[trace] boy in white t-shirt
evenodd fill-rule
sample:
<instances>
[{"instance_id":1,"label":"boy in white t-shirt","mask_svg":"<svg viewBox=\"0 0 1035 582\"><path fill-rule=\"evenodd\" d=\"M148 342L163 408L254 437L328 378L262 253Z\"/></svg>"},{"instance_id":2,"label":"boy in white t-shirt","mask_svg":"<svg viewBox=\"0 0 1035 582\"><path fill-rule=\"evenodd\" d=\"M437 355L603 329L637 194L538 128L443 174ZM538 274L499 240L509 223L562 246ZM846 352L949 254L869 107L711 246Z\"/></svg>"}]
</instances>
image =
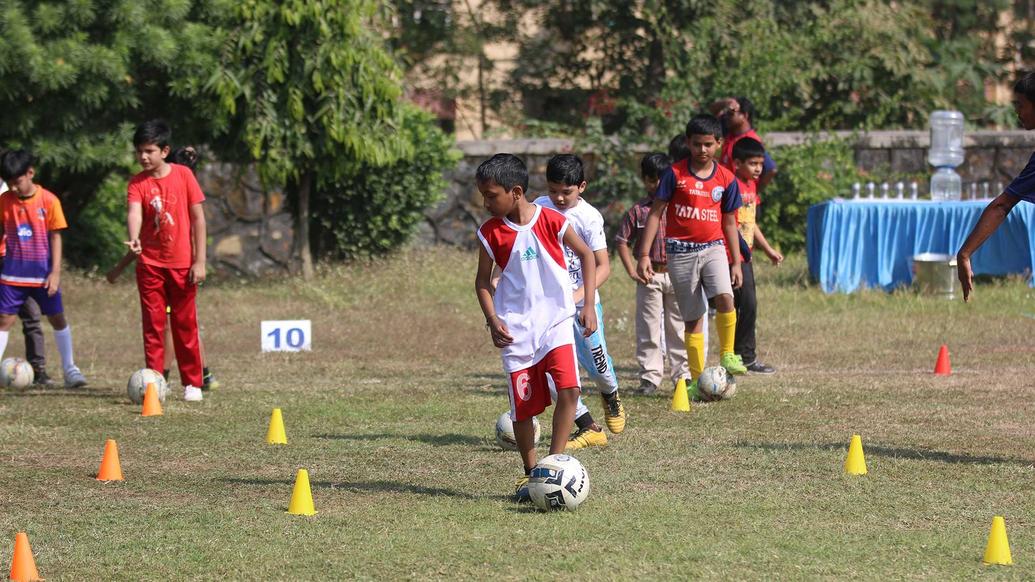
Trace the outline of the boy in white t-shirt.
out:
<instances>
[{"instance_id":1,"label":"boy in white t-shirt","mask_svg":"<svg viewBox=\"0 0 1035 582\"><path fill-rule=\"evenodd\" d=\"M609 278L610 268L602 214L580 197L587 187L582 161L569 153L550 158L547 168L547 181L549 196L536 198L535 204L561 212L592 251L595 270L594 286L598 288ZM579 362L600 390L605 410L605 422L611 432L617 434L624 430L627 416L618 394L618 383L612 359L608 353L604 336L602 307L598 294L593 305L599 327L595 333L586 335L576 326L576 352ZM575 418L578 430L568 443L568 448L575 449L606 444L608 438L594 422L588 412ZM585 302L583 287L586 280L594 276L584 270L584 263L571 248L566 248L567 267L574 289L574 298L578 312L582 312Z\"/></svg>"},{"instance_id":2,"label":"boy in white t-shirt","mask_svg":"<svg viewBox=\"0 0 1035 582\"><path fill-rule=\"evenodd\" d=\"M525 473L516 483L515 496L518 501L528 501L528 477L537 460L532 420L552 403L548 375L556 386L557 408L554 414L550 453L558 454L564 451L574 420L580 385L575 355L573 319L577 318L587 336L598 329L594 310L585 311L577 316L563 246L567 245L586 262L584 294L591 302L595 297L595 272L592 253L560 213L529 203L525 197L528 180L527 168L519 158L509 154L497 154L479 166L476 173L477 186L483 197L485 207L493 216L478 229L481 244L476 280L476 293L494 344L502 350L503 366L509 377L509 393L514 430ZM493 290L492 275L494 263L500 266L500 281Z\"/></svg>"}]
</instances>

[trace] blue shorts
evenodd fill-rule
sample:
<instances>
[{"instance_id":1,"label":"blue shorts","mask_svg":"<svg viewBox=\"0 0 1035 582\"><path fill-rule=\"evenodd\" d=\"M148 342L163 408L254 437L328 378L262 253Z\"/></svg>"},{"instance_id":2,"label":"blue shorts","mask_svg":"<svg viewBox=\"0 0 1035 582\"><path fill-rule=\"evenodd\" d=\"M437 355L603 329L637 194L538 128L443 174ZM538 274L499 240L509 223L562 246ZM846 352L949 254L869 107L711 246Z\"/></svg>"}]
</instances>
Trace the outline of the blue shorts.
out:
<instances>
[{"instance_id":1,"label":"blue shorts","mask_svg":"<svg viewBox=\"0 0 1035 582\"><path fill-rule=\"evenodd\" d=\"M32 297L38 304L43 315L49 316L63 313L63 307L60 289L52 296L48 296L46 289L42 287L31 287L10 285L5 283L0 283L0 314L12 315L17 314L28 297Z\"/></svg>"}]
</instances>

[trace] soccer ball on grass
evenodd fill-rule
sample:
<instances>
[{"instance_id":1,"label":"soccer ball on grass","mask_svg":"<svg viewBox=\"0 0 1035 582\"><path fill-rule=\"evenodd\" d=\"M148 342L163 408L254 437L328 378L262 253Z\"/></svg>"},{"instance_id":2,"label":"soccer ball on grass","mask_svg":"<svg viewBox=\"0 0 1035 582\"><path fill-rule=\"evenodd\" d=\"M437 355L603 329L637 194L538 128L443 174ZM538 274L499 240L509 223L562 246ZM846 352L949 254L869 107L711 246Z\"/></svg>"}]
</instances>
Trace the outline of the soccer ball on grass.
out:
<instances>
[{"instance_id":1,"label":"soccer ball on grass","mask_svg":"<svg viewBox=\"0 0 1035 582\"><path fill-rule=\"evenodd\" d=\"M574 511L587 499L590 489L589 474L579 461L570 455L556 454L544 458L533 468L528 481L529 494L534 505L542 511L556 510Z\"/></svg>"},{"instance_id":2,"label":"soccer ball on grass","mask_svg":"<svg viewBox=\"0 0 1035 582\"><path fill-rule=\"evenodd\" d=\"M495 428L496 436L496 443L503 449L517 451L518 448L511 418L509 412L504 412L497 419ZM534 445L538 445L541 438L541 431L539 422L537 418L533 417L534 437Z\"/></svg>"},{"instance_id":3,"label":"soccer ball on grass","mask_svg":"<svg viewBox=\"0 0 1035 582\"><path fill-rule=\"evenodd\" d=\"M164 403L168 390L168 386L162 374L152 369L145 368L134 372L129 380L127 387L127 395L134 404L142 404L144 399L146 388L149 383L154 383L159 401Z\"/></svg>"},{"instance_id":4,"label":"soccer ball on grass","mask_svg":"<svg viewBox=\"0 0 1035 582\"><path fill-rule=\"evenodd\" d=\"M0 364L0 383L5 387L20 389L28 388L34 382L34 372L30 364L26 361L20 358L13 357L4 359Z\"/></svg>"},{"instance_id":5,"label":"soccer ball on grass","mask_svg":"<svg viewBox=\"0 0 1035 582\"><path fill-rule=\"evenodd\" d=\"M704 368L699 378L697 386L700 398L704 401L714 401L732 398L736 391L736 382L733 376L727 373L725 369L719 366Z\"/></svg>"}]
</instances>

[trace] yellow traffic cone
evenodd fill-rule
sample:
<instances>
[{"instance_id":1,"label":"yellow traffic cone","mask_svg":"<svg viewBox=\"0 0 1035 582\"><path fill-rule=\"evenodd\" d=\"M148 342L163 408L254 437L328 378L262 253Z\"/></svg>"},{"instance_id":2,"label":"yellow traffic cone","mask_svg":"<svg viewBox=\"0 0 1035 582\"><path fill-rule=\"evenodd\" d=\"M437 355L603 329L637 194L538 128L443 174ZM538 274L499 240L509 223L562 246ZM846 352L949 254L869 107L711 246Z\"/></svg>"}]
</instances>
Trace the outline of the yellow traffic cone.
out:
<instances>
[{"instance_id":1,"label":"yellow traffic cone","mask_svg":"<svg viewBox=\"0 0 1035 582\"><path fill-rule=\"evenodd\" d=\"M852 435L848 454L844 463L844 468L845 472L851 475L863 475L867 474L867 469L860 435Z\"/></svg>"},{"instance_id":2,"label":"yellow traffic cone","mask_svg":"<svg viewBox=\"0 0 1035 582\"><path fill-rule=\"evenodd\" d=\"M266 439L267 444L287 444L287 440L281 410L280 408L274 408L272 412Z\"/></svg>"},{"instance_id":3,"label":"yellow traffic cone","mask_svg":"<svg viewBox=\"0 0 1035 582\"><path fill-rule=\"evenodd\" d=\"M691 407L685 378L681 378L677 383L674 390L671 405L671 410L677 412L691 412Z\"/></svg>"},{"instance_id":4,"label":"yellow traffic cone","mask_svg":"<svg viewBox=\"0 0 1035 582\"><path fill-rule=\"evenodd\" d=\"M1000 516L994 516L984 555L983 562L986 565L1012 565L1012 561L1010 548L1006 531L1004 518Z\"/></svg>"},{"instance_id":5,"label":"yellow traffic cone","mask_svg":"<svg viewBox=\"0 0 1035 582\"><path fill-rule=\"evenodd\" d=\"M308 473L306 469L299 469L297 473L292 495L287 513L297 515L311 516L316 514L309 481Z\"/></svg>"}]
</instances>

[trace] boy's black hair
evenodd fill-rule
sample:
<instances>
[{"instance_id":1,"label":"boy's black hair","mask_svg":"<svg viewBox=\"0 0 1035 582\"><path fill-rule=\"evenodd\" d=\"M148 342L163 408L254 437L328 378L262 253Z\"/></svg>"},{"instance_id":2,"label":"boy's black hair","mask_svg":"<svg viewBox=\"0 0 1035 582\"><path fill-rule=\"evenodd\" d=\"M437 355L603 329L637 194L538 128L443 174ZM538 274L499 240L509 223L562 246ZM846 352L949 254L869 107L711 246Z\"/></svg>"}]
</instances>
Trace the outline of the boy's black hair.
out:
<instances>
[{"instance_id":1,"label":"boy's black hair","mask_svg":"<svg viewBox=\"0 0 1035 582\"><path fill-rule=\"evenodd\" d=\"M666 169L670 167L672 162L668 156L663 153L658 152L654 152L643 157L641 161L641 175L643 178L656 179L660 178L661 173Z\"/></svg>"},{"instance_id":2,"label":"boy's black hair","mask_svg":"<svg viewBox=\"0 0 1035 582\"><path fill-rule=\"evenodd\" d=\"M133 138L133 143L134 147L138 147L146 145L155 145L162 149L169 146L172 137L172 133L171 129L167 123L160 119L154 119L139 124L136 129Z\"/></svg>"},{"instance_id":3,"label":"boy's black hair","mask_svg":"<svg viewBox=\"0 0 1035 582\"><path fill-rule=\"evenodd\" d=\"M668 147L668 156L674 164L686 159L687 159L691 156L691 152L687 143L687 135L681 133L672 138Z\"/></svg>"},{"instance_id":4,"label":"boy's black hair","mask_svg":"<svg viewBox=\"0 0 1035 582\"><path fill-rule=\"evenodd\" d=\"M1030 102L1035 103L1035 72L1029 72L1015 82L1013 86L1013 91L1018 94L1022 95L1030 101Z\"/></svg>"},{"instance_id":5,"label":"boy's black hair","mask_svg":"<svg viewBox=\"0 0 1035 582\"><path fill-rule=\"evenodd\" d=\"M762 143L755 139L748 137L744 137L737 141L734 145L732 152L732 157L734 160L743 161L753 158L764 157L766 152Z\"/></svg>"},{"instance_id":6,"label":"boy's black hair","mask_svg":"<svg viewBox=\"0 0 1035 582\"><path fill-rule=\"evenodd\" d=\"M480 183L493 183L509 191L516 186L521 186L523 191L527 192L529 178L527 168L524 162L516 156L506 153L500 153L482 162L476 170L476 180Z\"/></svg>"},{"instance_id":7,"label":"boy's black hair","mask_svg":"<svg viewBox=\"0 0 1035 582\"><path fill-rule=\"evenodd\" d=\"M549 161L547 166L546 177L548 182L568 186L577 186L585 182L583 163L579 157L571 154L561 154L552 157Z\"/></svg>"},{"instance_id":8,"label":"boy's black hair","mask_svg":"<svg viewBox=\"0 0 1035 582\"><path fill-rule=\"evenodd\" d=\"M738 96L733 98L738 104L741 112L748 118L749 124L753 125L755 118L755 109L752 102L746 96Z\"/></svg>"},{"instance_id":9,"label":"boy's black hair","mask_svg":"<svg viewBox=\"0 0 1035 582\"><path fill-rule=\"evenodd\" d=\"M688 123L686 129L686 137L688 138L694 135L712 135L718 140L723 137L721 124L718 118L709 114L696 114Z\"/></svg>"},{"instance_id":10,"label":"boy's black hair","mask_svg":"<svg viewBox=\"0 0 1035 582\"><path fill-rule=\"evenodd\" d=\"M0 159L0 178L8 183L26 174L35 164L35 158L29 151L22 149L7 151Z\"/></svg>"},{"instance_id":11,"label":"boy's black hair","mask_svg":"<svg viewBox=\"0 0 1035 582\"><path fill-rule=\"evenodd\" d=\"M184 146L178 148L171 153L169 157L170 162L188 167L194 173L200 157L197 149L192 146Z\"/></svg>"}]
</instances>

